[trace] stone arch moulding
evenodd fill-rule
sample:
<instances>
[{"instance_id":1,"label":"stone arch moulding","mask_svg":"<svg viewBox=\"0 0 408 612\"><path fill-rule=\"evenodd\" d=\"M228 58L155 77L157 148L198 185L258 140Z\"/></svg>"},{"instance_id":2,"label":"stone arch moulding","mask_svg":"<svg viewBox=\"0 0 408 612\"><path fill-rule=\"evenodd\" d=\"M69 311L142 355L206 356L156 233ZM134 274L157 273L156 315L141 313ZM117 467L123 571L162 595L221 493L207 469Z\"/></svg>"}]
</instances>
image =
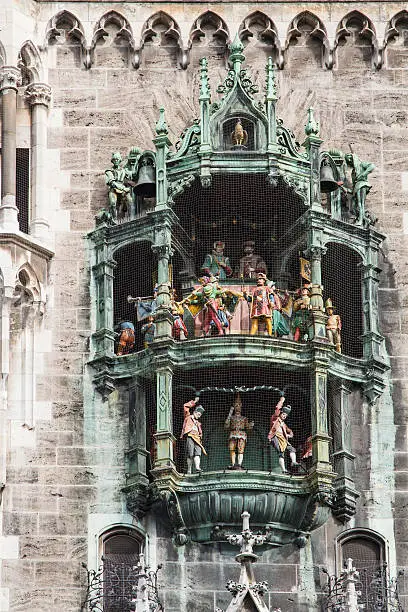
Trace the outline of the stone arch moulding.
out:
<instances>
[{"instance_id":1,"label":"stone arch moulding","mask_svg":"<svg viewBox=\"0 0 408 612\"><path fill-rule=\"evenodd\" d=\"M136 69L140 66L140 55L146 43L158 34L155 28L159 25L163 25L166 29L164 33L165 37L176 41L180 55L180 65L183 69L187 68L188 62L186 52L183 46L180 27L172 17L164 11L159 11L153 14L145 23L142 30L141 38L139 48L135 48L133 64Z\"/></svg>"},{"instance_id":2,"label":"stone arch moulding","mask_svg":"<svg viewBox=\"0 0 408 612\"><path fill-rule=\"evenodd\" d=\"M253 12L245 18L239 27L238 33L240 40L244 43L250 38L254 37L253 27L257 25L263 28L258 35L259 39L267 43L271 46L271 51L274 50L276 54L276 66L280 69L282 69L284 65L284 59L280 42L276 26L270 18L266 14L258 10Z\"/></svg>"},{"instance_id":3,"label":"stone arch moulding","mask_svg":"<svg viewBox=\"0 0 408 612\"><path fill-rule=\"evenodd\" d=\"M0 66L6 65L6 61L7 57L5 49L1 41L0 42Z\"/></svg>"},{"instance_id":4,"label":"stone arch moulding","mask_svg":"<svg viewBox=\"0 0 408 612\"><path fill-rule=\"evenodd\" d=\"M322 64L328 69L332 69L333 65L333 51L330 47L330 43L328 37L326 29L322 21L310 11L303 11L294 18L290 24L288 30L285 45L285 51L287 50L293 40L299 38L302 34L302 28L306 24L314 28L310 33L310 37L314 38L320 41L322 46Z\"/></svg>"},{"instance_id":5,"label":"stone arch moulding","mask_svg":"<svg viewBox=\"0 0 408 612\"><path fill-rule=\"evenodd\" d=\"M27 40L23 44L20 50L18 58L18 66L21 71L23 79L27 85L32 83L45 81L43 63L41 57L40 51L36 45L31 40Z\"/></svg>"},{"instance_id":6,"label":"stone arch moulding","mask_svg":"<svg viewBox=\"0 0 408 612\"><path fill-rule=\"evenodd\" d=\"M78 18L72 13L66 10L62 10L50 19L47 25L45 37L44 48L45 49L51 44L56 42L62 33L61 24L67 24L69 28L67 31L67 38L77 41L80 45L83 56L83 63L85 68L88 69L91 67L91 59L90 48L87 44L84 29Z\"/></svg>"},{"instance_id":7,"label":"stone arch moulding","mask_svg":"<svg viewBox=\"0 0 408 612\"><path fill-rule=\"evenodd\" d=\"M128 20L120 13L114 10L111 10L102 16L95 25L94 32L90 46L90 58L91 66L94 62L94 56L95 48L99 40L104 39L109 35L106 29L105 29L107 25L112 24L116 25L118 28L117 36L120 36L126 40L132 53L132 58L131 63L134 68L138 68L137 57L136 58L138 52L134 38L132 28Z\"/></svg>"},{"instance_id":8,"label":"stone arch moulding","mask_svg":"<svg viewBox=\"0 0 408 612\"><path fill-rule=\"evenodd\" d=\"M350 25L352 21L358 22L361 28L358 34L363 38L367 39L371 43L372 51L372 63L374 68L379 69L382 65L382 51L379 46L374 24L369 18L358 10L354 10L347 14L340 22L337 28L334 45L333 52L337 51L338 46L340 41L351 35Z\"/></svg>"},{"instance_id":9,"label":"stone arch moulding","mask_svg":"<svg viewBox=\"0 0 408 612\"><path fill-rule=\"evenodd\" d=\"M393 16L387 24L384 37L384 41L382 46L380 50L381 56L381 62L384 62L385 58L385 53L386 49L391 42L400 37L401 33L401 26L403 23L408 24L408 11L404 9Z\"/></svg>"},{"instance_id":10,"label":"stone arch moulding","mask_svg":"<svg viewBox=\"0 0 408 612\"><path fill-rule=\"evenodd\" d=\"M194 42L205 36L204 28L208 25L212 25L215 29L213 36L222 39L227 53L227 45L230 41L230 36L228 27L225 21L216 13L210 10L208 10L201 14L194 22L191 30L188 43L188 51L190 52Z\"/></svg>"},{"instance_id":11,"label":"stone arch moulding","mask_svg":"<svg viewBox=\"0 0 408 612\"><path fill-rule=\"evenodd\" d=\"M361 258L361 265L365 265L367 261L365 250L361 245L350 242L346 237L335 236L326 235L326 233L323 237L321 246L327 248L331 244L344 246L348 248Z\"/></svg>"},{"instance_id":12,"label":"stone arch moulding","mask_svg":"<svg viewBox=\"0 0 408 612\"><path fill-rule=\"evenodd\" d=\"M341 548L343 544L352 539L363 538L376 544L379 548L383 557L383 561L387 564L389 555L389 544L387 539L380 533L369 528L355 527L342 532L336 537L334 545L335 545L335 551L336 569L339 573L343 570L342 565L342 553Z\"/></svg>"},{"instance_id":13,"label":"stone arch moulding","mask_svg":"<svg viewBox=\"0 0 408 612\"><path fill-rule=\"evenodd\" d=\"M32 266L27 262L20 266L17 272L16 277L15 291L20 294L22 302L25 298L30 300L33 306L37 305L41 315L43 312L46 299L44 292L44 288Z\"/></svg>"}]
</instances>

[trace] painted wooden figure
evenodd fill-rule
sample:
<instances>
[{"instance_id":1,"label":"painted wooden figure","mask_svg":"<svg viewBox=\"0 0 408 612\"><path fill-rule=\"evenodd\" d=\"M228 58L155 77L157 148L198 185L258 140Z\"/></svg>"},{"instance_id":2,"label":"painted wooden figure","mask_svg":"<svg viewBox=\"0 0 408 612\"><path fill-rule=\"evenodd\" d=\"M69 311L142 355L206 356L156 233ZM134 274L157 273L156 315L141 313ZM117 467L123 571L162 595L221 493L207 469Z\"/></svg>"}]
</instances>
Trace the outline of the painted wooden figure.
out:
<instances>
[{"instance_id":1,"label":"painted wooden figure","mask_svg":"<svg viewBox=\"0 0 408 612\"><path fill-rule=\"evenodd\" d=\"M288 449L292 465L295 466L299 465L296 459L296 449L291 445L289 441L294 435L292 430L287 426L285 422L291 411L291 405L284 406L285 398L283 395L276 406L275 411L271 416L270 425L270 430L268 436L269 441L277 451L279 455L279 464L283 473L287 473L284 457L285 451Z\"/></svg>"},{"instance_id":2,"label":"painted wooden figure","mask_svg":"<svg viewBox=\"0 0 408 612\"><path fill-rule=\"evenodd\" d=\"M200 398L196 397L183 405L184 419L181 435L180 437L186 439L187 465L187 474L191 474L193 465L194 463L195 471L199 473L202 471L200 464L202 454L208 455L207 454L202 444L202 427L199 420L205 411L203 407L199 404ZM192 413L189 411L193 409Z\"/></svg>"}]
</instances>

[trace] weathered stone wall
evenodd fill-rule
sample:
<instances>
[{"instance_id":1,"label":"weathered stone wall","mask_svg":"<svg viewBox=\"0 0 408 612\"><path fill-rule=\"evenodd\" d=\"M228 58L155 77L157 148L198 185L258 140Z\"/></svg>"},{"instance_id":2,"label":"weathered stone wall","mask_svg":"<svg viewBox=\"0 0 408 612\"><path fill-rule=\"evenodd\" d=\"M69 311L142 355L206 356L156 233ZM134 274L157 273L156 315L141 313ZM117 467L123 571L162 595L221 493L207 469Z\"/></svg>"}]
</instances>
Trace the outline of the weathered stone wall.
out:
<instances>
[{"instance_id":1,"label":"weathered stone wall","mask_svg":"<svg viewBox=\"0 0 408 612\"><path fill-rule=\"evenodd\" d=\"M69 17L59 26L63 33L43 52L43 77L53 89L53 102L49 116L48 143L53 199L52 231L55 241L55 257L51 261L44 342L51 343L38 366L36 396L39 413L29 443L26 436L10 436L14 418L6 413L3 420L7 450L7 472L0 517L0 610L51 612L58 608L78 612L83 594L81 562L96 566L100 532L117 523L132 524L121 491L125 478L124 452L127 446L127 397L115 392L104 403L87 379L86 368L92 324L89 259L84 235L94 227L94 214L107 203L103 172L109 166L112 150L127 152L132 145L150 149L159 107L164 105L172 142L198 113L197 68L200 56L209 56L212 91L225 75L225 40L234 35L253 10L266 12L250 29L246 53L248 67L262 86L266 56L272 53L277 61L288 40L283 69L278 72L279 114L302 140L307 107L314 106L325 148L352 148L363 158L376 163L368 204L379 220L378 229L386 234L380 295L380 317L392 365L394 422L387 397L373 410L358 396L353 397L353 451L356 455L356 481L361 494L356 517L347 526L371 527L389 539L391 568L408 566L408 490L407 405L408 275L408 144L408 62L407 21L403 21L400 37L387 43L381 69L374 69L391 19L405 7L401 2L320 3L214 4L214 16L193 26L206 7L189 3L160 4L69 2L60 3L32 2L19 11L5 13L6 32L3 44L9 51L8 64L15 64L19 47L27 38L43 45L48 21L62 8L71 11L84 38L63 34L73 29ZM226 580L239 578L233 550L190 544L181 549L172 545L168 523L157 508L143 525L150 535L151 564L165 562L159 580L167 611L209 612L227 606ZM256 571L257 579L267 579L271 586L270 603L286 612L314 609L313 583L319 591L318 565L335 572L335 538L345 527L332 520L312 536L305 550L290 546L264 553ZM95 42L89 70L83 66L96 23L109 8L119 11L133 27L134 47L139 47L145 22L158 10L166 12L179 28L179 39L165 36L170 21L164 16L156 27L160 38L146 41L140 52L140 66L134 69L135 50L124 35L115 42L115 26L106 26L108 36ZM376 36L359 34L365 22L356 16L350 27L350 35L339 42L332 70L326 69L327 54L315 31L317 21L310 17L298 23L296 36L287 38L288 24L305 9L319 16L328 33L329 46L334 46L336 30L347 13L356 7L373 21ZM190 30L197 27L207 35L198 40L192 37L192 51L187 53ZM268 17L276 26L277 36L262 36ZM183 71L183 50L191 62ZM20 139L28 121L21 119ZM408 586L403 601L408 606Z\"/></svg>"}]
</instances>

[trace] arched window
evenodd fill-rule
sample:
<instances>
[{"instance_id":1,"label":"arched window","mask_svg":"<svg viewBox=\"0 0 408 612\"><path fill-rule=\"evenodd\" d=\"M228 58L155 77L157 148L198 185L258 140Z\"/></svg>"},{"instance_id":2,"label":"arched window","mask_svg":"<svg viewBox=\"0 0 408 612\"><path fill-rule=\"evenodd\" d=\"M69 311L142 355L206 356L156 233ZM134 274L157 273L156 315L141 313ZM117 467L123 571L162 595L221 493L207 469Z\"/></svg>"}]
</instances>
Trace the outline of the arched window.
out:
<instances>
[{"instance_id":1,"label":"arched window","mask_svg":"<svg viewBox=\"0 0 408 612\"><path fill-rule=\"evenodd\" d=\"M134 592L134 588L137 584L136 575L138 574L139 556L143 551L143 539L141 535L134 530L127 528L117 528L105 534L101 537L102 551L103 573L103 595L104 603L103 608L104 612L130 612L132 608L132 599L135 597Z\"/></svg>"},{"instance_id":2,"label":"arched window","mask_svg":"<svg viewBox=\"0 0 408 612\"><path fill-rule=\"evenodd\" d=\"M387 598L387 574L386 551L386 542L380 535L370 530L360 529L353 529L339 538L338 542L339 548L338 552L339 556L339 573L343 570L349 558L353 560L353 565L359 573L359 583L356 589L362 592L358 602L364 605L364 609L368 610L381 609L387 608L377 607L381 601L386 606Z\"/></svg>"}]
</instances>

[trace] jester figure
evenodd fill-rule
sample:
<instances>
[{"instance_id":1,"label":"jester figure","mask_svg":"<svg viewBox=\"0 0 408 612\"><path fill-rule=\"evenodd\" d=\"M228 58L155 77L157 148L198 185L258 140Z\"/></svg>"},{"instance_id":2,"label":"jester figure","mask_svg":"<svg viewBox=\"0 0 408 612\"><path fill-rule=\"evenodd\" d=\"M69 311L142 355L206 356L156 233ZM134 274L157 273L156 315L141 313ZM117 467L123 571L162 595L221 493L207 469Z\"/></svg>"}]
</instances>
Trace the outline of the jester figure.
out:
<instances>
[{"instance_id":1,"label":"jester figure","mask_svg":"<svg viewBox=\"0 0 408 612\"><path fill-rule=\"evenodd\" d=\"M224 296L224 292L217 282L217 279L213 276L209 277L205 276L200 279L202 287L192 292L192 293L184 302L192 304L199 304L203 305L204 312L203 325L203 331L205 336L209 334L211 323L215 326L219 335L225 334L225 329L220 318L219 313L222 297Z\"/></svg>"}]
</instances>

